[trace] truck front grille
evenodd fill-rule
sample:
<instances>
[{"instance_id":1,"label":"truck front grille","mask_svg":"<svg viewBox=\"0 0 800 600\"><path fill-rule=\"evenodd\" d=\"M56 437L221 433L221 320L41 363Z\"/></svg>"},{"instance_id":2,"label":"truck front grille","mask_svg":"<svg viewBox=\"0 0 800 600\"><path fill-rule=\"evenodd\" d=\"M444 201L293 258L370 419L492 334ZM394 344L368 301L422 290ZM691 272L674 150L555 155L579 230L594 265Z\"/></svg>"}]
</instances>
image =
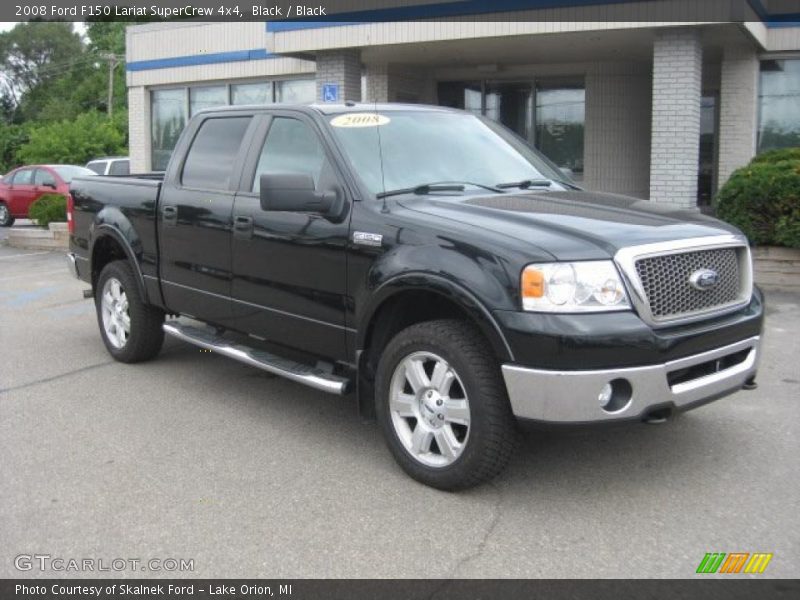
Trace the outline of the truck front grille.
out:
<instances>
[{"instance_id":1,"label":"truck front grille","mask_svg":"<svg viewBox=\"0 0 800 600\"><path fill-rule=\"evenodd\" d=\"M641 258L635 261L635 268L645 294L653 320L658 321L670 320L697 313L712 312L717 308L725 308L742 300L742 279L739 253L735 247L727 247L660 255ZM711 269L718 274L718 283L709 289L697 289L690 282L691 275L701 269Z\"/></svg>"}]
</instances>

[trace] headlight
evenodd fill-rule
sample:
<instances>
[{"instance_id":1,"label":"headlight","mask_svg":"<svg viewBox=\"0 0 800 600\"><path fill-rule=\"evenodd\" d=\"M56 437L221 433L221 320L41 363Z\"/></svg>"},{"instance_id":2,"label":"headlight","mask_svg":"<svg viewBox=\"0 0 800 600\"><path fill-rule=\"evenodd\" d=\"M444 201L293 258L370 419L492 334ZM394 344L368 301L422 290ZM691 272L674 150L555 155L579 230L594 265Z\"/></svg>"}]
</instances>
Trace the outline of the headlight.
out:
<instances>
[{"instance_id":1,"label":"headlight","mask_svg":"<svg viewBox=\"0 0 800 600\"><path fill-rule=\"evenodd\" d=\"M612 261L583 261L578 262L544 263L528 265L523 271L521 277L521 294L524 309L529 311L552 312L592 312L630 310L630 303L622 281L615 266Z\"/></svg>"}]
</instances>

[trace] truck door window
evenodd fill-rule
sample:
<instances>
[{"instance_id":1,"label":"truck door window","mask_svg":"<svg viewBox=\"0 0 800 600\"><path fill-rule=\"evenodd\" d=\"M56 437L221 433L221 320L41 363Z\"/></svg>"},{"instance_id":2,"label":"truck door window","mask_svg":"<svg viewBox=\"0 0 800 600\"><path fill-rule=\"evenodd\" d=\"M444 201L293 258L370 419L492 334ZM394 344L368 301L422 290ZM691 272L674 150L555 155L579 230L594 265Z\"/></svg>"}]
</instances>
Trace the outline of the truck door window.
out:
<instances>
[{"instance_id":1,"label":"truck door window","mask_svg":"<svg viewBox=\"0 0 800 600\"><path fill-rule=\"evenodd\" d=\"M109 171L109 175L129 175L129 160L118 160L112 162Z\"/></svg>"},{"instance_id":2,"label":"truck door window","mask_svg":"<svg viewBox=\"0 0 800 600\"><path fill-rule=\"evenodd\" d=\"M324 149L316 134L307 123L293 118L277 117L272 122L262 149L252 185L251 190L257 194L260 190L260 175L267 173L302 173L311 175L319 189L320 179L327 163Z\"/></svg>"},{"instance_id":3,"label":"truck door window","mask_svg":"<svg viewBox=\"0 0 800 600\"><path fill-rule=\"evenodd\" d=\"M181 182L184 187L213 190L228 190L236 158L246 131L253 118L249 117L219 118L211 118L204 121L194 139L184 164Z\"/></svg>"}]
</instances>

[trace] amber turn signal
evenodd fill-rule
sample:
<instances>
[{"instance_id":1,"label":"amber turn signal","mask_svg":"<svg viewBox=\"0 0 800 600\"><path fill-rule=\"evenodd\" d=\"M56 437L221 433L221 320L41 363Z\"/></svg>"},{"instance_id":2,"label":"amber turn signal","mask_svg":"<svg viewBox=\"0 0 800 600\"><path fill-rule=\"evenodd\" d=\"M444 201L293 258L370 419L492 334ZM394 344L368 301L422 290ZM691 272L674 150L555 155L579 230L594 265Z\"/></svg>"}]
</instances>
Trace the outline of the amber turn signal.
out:
<instances>
[{"instance_id":1,"label":"amber turn signal","mask_svg":"<svg viewBox=\"0 0 800 600\"><path fill-rule=\"evenodd\" d=\"M522 271L521 289L523 298L540 298L544 296L544 275L542 271L529 267Z\"/></svg>"}]
</instances>

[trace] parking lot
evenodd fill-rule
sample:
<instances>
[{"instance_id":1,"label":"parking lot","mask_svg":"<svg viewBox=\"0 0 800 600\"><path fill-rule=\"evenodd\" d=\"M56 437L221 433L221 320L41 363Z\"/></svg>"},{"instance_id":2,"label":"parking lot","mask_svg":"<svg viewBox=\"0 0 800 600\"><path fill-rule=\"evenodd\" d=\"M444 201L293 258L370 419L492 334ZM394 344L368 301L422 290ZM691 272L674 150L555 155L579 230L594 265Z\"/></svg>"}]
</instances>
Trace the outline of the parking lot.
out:
<instances>
[{"instance_id":1,"label":"parking lot","mask_svg":"<svg viewBox=\"0 0 800 600\"><path fill-rule=\"evenodd\" d=\"M194 571L185 573L121 571L114 576L281 577L691 577L706 552L769 552L775 554L763 577L796 577L800 558L799 485L800 297L774 291L768 295L768 321L758 389L721 400L667 423L600 430L528 434L509 469L492 484L458 495L428 489L405 476L386 450L376 425L359 420L353 398L334 398L169 339L157 360L134 367L113 362L100 341L92 302L80 296L86 285L69 277L62 254L0 247L0 466L0 577L43 576L39 570L17 571L13 561L19 554L46 554L67 559L194 559Z\"/></svg>"}]
</instances>

